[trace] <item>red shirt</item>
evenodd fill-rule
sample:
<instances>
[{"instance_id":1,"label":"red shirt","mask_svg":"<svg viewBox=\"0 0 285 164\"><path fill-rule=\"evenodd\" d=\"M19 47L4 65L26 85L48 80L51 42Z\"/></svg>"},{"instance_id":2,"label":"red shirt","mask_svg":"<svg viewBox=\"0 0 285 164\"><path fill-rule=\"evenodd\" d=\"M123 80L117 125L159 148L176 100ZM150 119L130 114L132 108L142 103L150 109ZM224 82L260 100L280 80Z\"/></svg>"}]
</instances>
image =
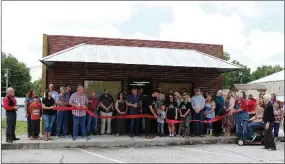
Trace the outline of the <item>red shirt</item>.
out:
<instances>
[{"instance_id":1,"label":"red shirt","mask_svg":"<svg viewBox=\"0 0 285 164\"><path fill-rule=\"evenodd\" d=\"M9 105L9 100L7 95L3 100L3 105L5 110L10 110L8 111L16 110L13 108L14 107ZM14 103L14 106L17 106L17 102L14 96L9 96Z\"/></svg>"},{"instance_id":2,"label":"red shirt","mask_svg":"<svg viewBox=\"0 0 285 164\"><path fill-rule=\"evenodd\" d=\"M31 116L31 120L39 120L41 118L42 112L42 104L38 102L33 102L35 103L30 104L30 110Z\"/></svg>"},{"instance_id":3,"label":"red shirt","mask_svg":"<svg viewBox=\"0 0 285 164\"><path fill-rule=\"evenodd\" d=\"M257 100L253 98L254 99L248 99L247 104L248 112L255 112L256 110Z\"/></svg>"},{"instance_id":4,"label":"red shirt","mask_svg":"<svg viewBox=\"0 0 285 164\"><path fill-rule=\"evenodd\" d=\"M92 102L89 103L90 109L90 110L95 111L96 111L99 103L99 99L95 98L92 98L92 97L88 100Z\"/></svg>"},{"instance_id":5,"label":"red shirt","mask_svg":"<svg viewBox=\"0 0 285 164\"><path fill-rule=\"evenodd\" d=\"M247 103L245 99L242 99L241 102L241 108L239 109L243 109L245 111L249 110L247 108ZM238 102L238 99L237 101L236 99L234 108L236 109L236 106Z\"/></svg>"}]
</instances>

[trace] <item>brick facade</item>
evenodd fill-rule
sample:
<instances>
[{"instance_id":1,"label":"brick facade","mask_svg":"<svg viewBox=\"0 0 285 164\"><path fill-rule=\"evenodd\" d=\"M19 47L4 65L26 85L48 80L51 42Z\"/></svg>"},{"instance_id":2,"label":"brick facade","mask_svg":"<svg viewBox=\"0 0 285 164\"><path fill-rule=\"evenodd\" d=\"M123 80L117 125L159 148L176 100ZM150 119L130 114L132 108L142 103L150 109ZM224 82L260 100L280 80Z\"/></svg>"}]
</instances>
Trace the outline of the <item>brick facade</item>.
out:
<instances>
[{"instance_id":1,"label":"brick facade","mask_svg":"<svg viewBox=\"0 0 285 164\"><path fill-rule=\"evenodd\" d=\"M52 54L71 47L78 45L82 43L90 44L103 45L125 46L142 47L162 48L177 49L194 49L196 50L222 59L223 57L223 45L205 44L197 43L177 42L163 41L147 40L125 39L109 38L87 37L67 36L53 35L49 35L47 36L48 42L48 55Z\"/></svg>"},{"instance_id":2,"label":"brick facade","mask_svg":"<svg viewBox=\"0 0 285 164\"><path fill-rule=\"evenodd\" d=\"M74 86L81 84L83 85L83 80L98 80L123 81L123 91L127 93L127 78L130 77L153 79L153 88L158 88L158 82L180 82L193 83L194 87L199 87L203 90L206 90L210 92L216 92L217 90L222 88L220 75L213 69L191 68L180 68L166 67L148 66L124 65L101 64L87 63L58 63L48 70L48 84L53 83L57 89L62 85L69 83Z\"/></svg>"}]
</instances>

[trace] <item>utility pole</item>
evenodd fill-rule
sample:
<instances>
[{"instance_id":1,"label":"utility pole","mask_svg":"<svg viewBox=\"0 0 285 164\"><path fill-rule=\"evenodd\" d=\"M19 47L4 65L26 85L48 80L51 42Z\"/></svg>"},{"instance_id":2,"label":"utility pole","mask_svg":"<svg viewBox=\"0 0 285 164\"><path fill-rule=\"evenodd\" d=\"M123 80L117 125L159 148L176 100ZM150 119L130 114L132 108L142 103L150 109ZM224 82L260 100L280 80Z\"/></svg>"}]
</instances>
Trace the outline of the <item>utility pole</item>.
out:
<instances>
[{"instance_id":1,"label":"utility pole","mask_svg":"<svg viewBox=\"0 0 285 164\"><path fill-rule=\"evenodd\" d=\"M4 70L6 70L5 76L6 80L6 92L8 88L9 78L9 69L8 68Z\"/></svg>"}]
</instances>

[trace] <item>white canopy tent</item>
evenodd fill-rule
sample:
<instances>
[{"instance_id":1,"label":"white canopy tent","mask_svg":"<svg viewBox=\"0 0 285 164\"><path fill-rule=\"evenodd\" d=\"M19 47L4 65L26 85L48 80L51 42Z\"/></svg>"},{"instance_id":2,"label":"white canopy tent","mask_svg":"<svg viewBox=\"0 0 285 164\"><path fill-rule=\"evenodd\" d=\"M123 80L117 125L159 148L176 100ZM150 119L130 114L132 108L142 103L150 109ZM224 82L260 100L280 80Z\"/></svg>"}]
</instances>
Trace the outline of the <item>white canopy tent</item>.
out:
<instances>
[{"instance_id":1,"label":"white canopy tent","mask_svg":"<svg viewBox=\"0 0 285 164\"><path fill-rule=\"evenodd\" d=\"M124 64L149 65L166 66L191 67L208 68L212 68L216 69L220 73L241 69L239 66L229 63L228 62L212 56L195 50L174 49L160 48L139 47L121 46L99 45L92 45L83 43L78 45L59 52L53 54L43 58L40 61L46 65L51 66L58 62L86 62L101 63Z\"/></svg>"},{"instance_id":2,"label":"white canopy tent","mask_svg":"<svg viewBox=\"0 0 285 164\"><path fill-rule=\"evenodd\" d=\"M275 93L278 100L283 101L284 101L284 70L281 71L262 78L251 82L248 84L266 84L270 90L270 92Z\"/></svg>"},{"instance_id":3,"label":"white canopy tent","mask_svg":"<svg viewBox=\"0 0 285 164\"><path fill-rule=\"evenodd\" d=\"M281 81L283 80L284 82L284 70L281 71L262 78L251 82L248 84L252 84L261 83L275 81Z\"/></svg>"}]
</instances>

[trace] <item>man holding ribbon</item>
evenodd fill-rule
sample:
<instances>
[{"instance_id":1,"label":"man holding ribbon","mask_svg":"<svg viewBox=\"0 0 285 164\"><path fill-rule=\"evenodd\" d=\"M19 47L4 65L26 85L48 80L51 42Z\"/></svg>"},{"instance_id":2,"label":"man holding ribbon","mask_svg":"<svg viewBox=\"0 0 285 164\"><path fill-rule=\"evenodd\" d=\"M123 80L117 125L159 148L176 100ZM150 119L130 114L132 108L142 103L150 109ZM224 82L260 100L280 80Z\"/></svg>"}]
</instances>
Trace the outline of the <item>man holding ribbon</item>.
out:
<instances>
[{"instance_id":1,"label":"man holding ribbon","mask_svg":"<svg viewBox=\"0 0 285 164\"><path fill-rule=\"evenodd\" d=\"M86 135L86 128L85 123L86 113L85 108L86 110L88 102L88 98L87 96L84 92L84 90L83 86L79 85L77 88L77 92L76 92L71 95L69 102L69 106L70 105L77 108L77 110L72 110L73 118L73 134L72 138L74 142L77 138L78 134L78 124L80 124L81 132L82 134L83 135L81 136L87 140L91 139Z\"/></svg>"},{"instance_id":2,"label":"man holding ribbon","mask_svg":"<svg viewBox=\"0 0 285 164\"><path fill-rule=\"evenodd\" d=\"M138 89L134 88L131 90L132 94L130 95L128 95L126 105L128 106L130 115L134 115L142 113L141 112L141 103L140 98L137 94L137 90ZM140 126L140 119L138 118L133 118L131 119L130 120L130 137L134 137L134 133L135 131L135 135L138 136L140 131L139 124Z\"/></svg>"}]
</instances>

